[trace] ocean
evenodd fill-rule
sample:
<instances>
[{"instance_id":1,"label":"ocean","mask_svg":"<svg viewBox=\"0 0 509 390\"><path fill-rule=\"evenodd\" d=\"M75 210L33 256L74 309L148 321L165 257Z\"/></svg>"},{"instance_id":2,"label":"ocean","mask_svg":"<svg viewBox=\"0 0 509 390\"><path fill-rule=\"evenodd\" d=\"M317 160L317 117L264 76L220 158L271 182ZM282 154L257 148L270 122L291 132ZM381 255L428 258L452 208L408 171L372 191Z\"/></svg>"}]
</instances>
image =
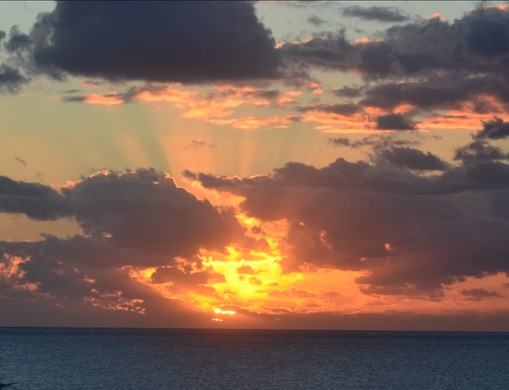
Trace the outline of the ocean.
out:
<instances>
[{"instance_id":1,"label":"ocean","mask_svg":"<svg viewBox=\"0 0 509 390\"><path fill-rule=\"evenodd\" d=\"M489 389L509 389L509 333L399 332L245 330L47 328L0 328L0 383L16 382L8 390L141 389L408 389Z\"/></svg>"}]
</instances>

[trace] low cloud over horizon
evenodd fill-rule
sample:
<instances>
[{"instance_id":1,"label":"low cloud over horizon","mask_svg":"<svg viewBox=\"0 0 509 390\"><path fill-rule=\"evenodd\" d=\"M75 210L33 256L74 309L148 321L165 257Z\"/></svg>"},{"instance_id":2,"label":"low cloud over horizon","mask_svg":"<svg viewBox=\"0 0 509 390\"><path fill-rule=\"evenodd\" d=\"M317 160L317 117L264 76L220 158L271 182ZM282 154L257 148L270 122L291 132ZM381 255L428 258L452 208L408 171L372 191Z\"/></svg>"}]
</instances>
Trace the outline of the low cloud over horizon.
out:
<instances>
[{"instance_id":1,"label":"low cloud over horizon","mask_svg":"<svg viewBox=\"0 0 509 390\"><path fill-rule=\"evenodd\" d=\"M25 32L18 26L0 26L0 96L3 106L2 145L5 157L0 175L0 254L0 310L16 312L16 319L0 320L0 325L37 325L44 311L51 313L40 325L176 326L273 327L388 329L397 322L402 329L508 329L509 257L509 6L505 3L463 4L449 21L439 11L453 12L450 4L436 4L437 13L427 16L424 4L348 5L308 2L56 2L53 9L38 14Z\"/></svg>"},{"instance_id":2,"label":"low cloud over horizon","mask_svg":"<svg viewBox=\"0 0 509 390\"><path fill-rule=\"evenodd\" d=\"M348 162L341 157L322 169L292 161L268 174L249 178L219 177L203 173L184 172L189 179L198 181L205 189L242 197L238 208L215 206L205 199L199 200L191 193L175 184L169 175L150 169L140 169L134 172L101 172L58 189L1 177L0 210L5 213L24 214L32 220L74 219L81 227L82 233L62 238L44 234L41 241L24 242L2 241L0 245L3 255L1 265L1 293L6 303L13 300L51 302L64 311L80 306L148 315L148 323L156 313L151 309L153 300L160 301L157 286L164 286L166 300L182 304L182 293L193 292L219 297L215 284L225 282L225 276L203 259L203 253L224 253L233 245L259 250L269 245L266 237L255 239L241 223L245 215L259 221L258 232L273 223L286 222L287 228L278 232L279 238L270 245L279 247L282 276L301 272L314 273L324 269L360 272L354 282L362 295L378 298L388 296L441 302L451 287L472 278L478 280L509 273L507 258L508 248L509 210L504 204L509 195L509 165L496 157L491 160L470 158L454 166L444 165L434 156L409 147L394 146L385 137L372 144L374 161ZM497 291L475 288L458 290L458 295L468 302L505 297L503 285ZM237 271L240 279L247 274L251 284L263 283L254 276L260 273L245 263ZM243 310L241 301L233 300L235 308L256 317L258 311ZM273 284L271 296L281 298L281 287ZM485 124L472 140L483 136L491 124ZM455 309L456 315L466 315L461 306ZM314 297L316 293L303 291L302 297ZM429 169L436 171L430 176L424 173Z\"/></svg>"}]
</instances>

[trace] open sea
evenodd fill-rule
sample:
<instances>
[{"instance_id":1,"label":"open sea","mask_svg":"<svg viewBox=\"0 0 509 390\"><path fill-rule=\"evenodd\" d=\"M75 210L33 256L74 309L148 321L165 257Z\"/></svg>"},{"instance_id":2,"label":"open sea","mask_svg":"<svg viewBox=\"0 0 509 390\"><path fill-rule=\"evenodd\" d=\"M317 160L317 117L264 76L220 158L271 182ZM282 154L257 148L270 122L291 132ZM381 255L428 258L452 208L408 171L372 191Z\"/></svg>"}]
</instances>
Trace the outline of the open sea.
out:
<instances>
[{"instance_id":1,"label":"open sea","mask_svg":"<svg viewBox=\"0 0 509 390\"><path fill-rule=\"evenodd\" d=\"M124 329L59 328L0 328L0 383L16 382L8 390L139 389L391 389L505 389L509 389L509 333L394 332L230 330Z\"/></svg>"}]
</instances>

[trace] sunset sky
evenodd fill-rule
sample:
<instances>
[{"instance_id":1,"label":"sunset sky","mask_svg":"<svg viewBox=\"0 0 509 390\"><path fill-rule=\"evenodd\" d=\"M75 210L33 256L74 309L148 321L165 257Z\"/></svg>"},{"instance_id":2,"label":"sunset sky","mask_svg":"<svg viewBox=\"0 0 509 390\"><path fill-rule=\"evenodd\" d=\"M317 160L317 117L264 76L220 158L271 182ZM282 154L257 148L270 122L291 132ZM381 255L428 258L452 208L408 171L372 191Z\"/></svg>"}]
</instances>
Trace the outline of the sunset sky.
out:
<instances>
[{"instance_id":1,"label":"sunset sky","mask_svg":"<svg viewBox=\"0 0 509 390\"><path fill-rule=\"evenodd\" d=\"M484 1L312 2L0 2L0 326L75 326L442 330L509 330L509 3Z\"/></svg>"}]
</instances>

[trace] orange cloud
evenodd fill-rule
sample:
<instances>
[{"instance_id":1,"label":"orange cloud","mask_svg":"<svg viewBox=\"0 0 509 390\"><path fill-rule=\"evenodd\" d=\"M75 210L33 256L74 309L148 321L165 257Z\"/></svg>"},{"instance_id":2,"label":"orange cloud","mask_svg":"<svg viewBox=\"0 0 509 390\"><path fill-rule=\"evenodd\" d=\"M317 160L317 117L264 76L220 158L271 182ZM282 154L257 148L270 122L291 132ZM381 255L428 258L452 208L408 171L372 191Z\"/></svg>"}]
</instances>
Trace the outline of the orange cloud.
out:
<instances>
[{"instance_id":1,"label":"orange cloud","mask_svg":"<svg viewBox=\"0 0 509 390\"><path fill-rule=\"evenodd\" d=\"M115 105L119 105L124 103L124 100L121 98L115 93L111 93L107 94L103 94L105 95L97 94L92 94L85 97L84 102L88 104L106 105L107 106Z\"/></svg>"},{"instance_id":2,"label":"orange cloud","mask_svg":"<svg viewBox=\"0 0 509 390\"><path fill-rule=\"evenodd\" d=\"M295 122L297 118L289 116L285 117L274 116L274 117L257 118L257 117L234 118L230 119L216 119L210 120L211 123L221 125L230 125L235 128L242 129L257 129L263 127L267 127L273 125L278 128L287 128L289 124Z\"/></svg>"}]
</instances>

